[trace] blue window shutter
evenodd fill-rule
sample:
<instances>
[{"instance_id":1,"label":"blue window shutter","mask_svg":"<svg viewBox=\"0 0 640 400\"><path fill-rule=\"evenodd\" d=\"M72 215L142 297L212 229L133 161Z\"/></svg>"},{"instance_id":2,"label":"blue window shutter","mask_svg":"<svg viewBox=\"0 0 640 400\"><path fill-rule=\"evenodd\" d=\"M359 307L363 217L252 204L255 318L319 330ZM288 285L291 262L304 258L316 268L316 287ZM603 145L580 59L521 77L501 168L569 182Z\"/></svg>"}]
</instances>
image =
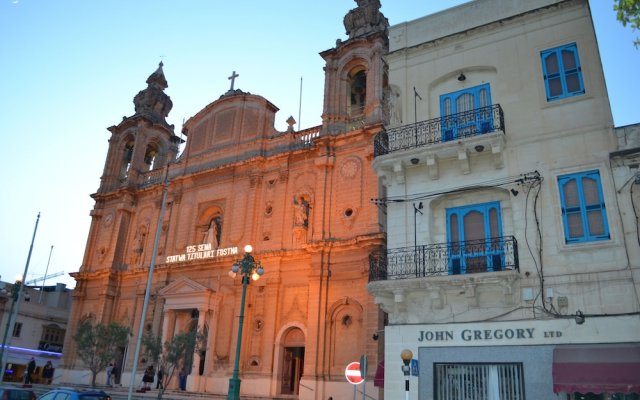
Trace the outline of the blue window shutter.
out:
<instances>
[{"instance_id":1,"label":"blue window shutter","mask_svg":"<svg viewBox=\"0 0 640 400\"><path fill-rule=\"evenodd\" d=\"M576 243L610 239L606 210L599 172L595 171L589 171L578 173L558 176L558 182L560 194L561 209L566 243Z\"/></svg>"},{"instance_id":2,"label":"blue window shutter","mask_svg":"<svg viewBox=\"0 0 640 400\"><path fill-rule=\"evenodd\" d=\"M581 68L576 43L570 44L547 50L541 52L541 60L546 93L548 102L585 93Z\"/></svg>"},{"instance_id":3,"label":"blue window shutter","mask_svg":"<svg viewBox=\"0 0 640 400\"><path fill-rule=\"evenodd\" d=\"M482 265L486 272L503 270L504 258L503 246L493 246L493 239L501 240L502 234L501 227L500 202L490 202L446 209L447 233L447 238L449 246L449 274L462 274L467 273L467 269L471 264ZM477 220L480 215L481 220Z\"/></svg>"}]
</instances>

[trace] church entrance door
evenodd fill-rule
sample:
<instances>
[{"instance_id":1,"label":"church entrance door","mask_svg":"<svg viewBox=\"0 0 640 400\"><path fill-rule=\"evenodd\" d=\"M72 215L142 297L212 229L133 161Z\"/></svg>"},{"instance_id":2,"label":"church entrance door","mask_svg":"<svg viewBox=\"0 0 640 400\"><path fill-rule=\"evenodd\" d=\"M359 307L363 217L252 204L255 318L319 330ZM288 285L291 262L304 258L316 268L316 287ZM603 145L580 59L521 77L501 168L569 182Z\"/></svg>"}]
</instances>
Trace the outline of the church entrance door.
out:
<instances>
[{"instance_id":1,"label":"church entrance door","mask_svg":"<svg viewBox=\"0 0 640 400\"><path fill-rule=\"evenodd\" d=\"M284 336L282 344L283 353L280 370L280 394L291 394L295 395L299 394L299 389L300 381L303 375L305 343L304 333L298 328L292 328Z\"/></svg>"},{"instance_id":2,"label":"church entrance door","mask_svg":"<svg viewBox=\"0 0 640 400\"><path fill-rule=\"evenodd\" d=\"M299 383L303 374L304 356L304 347L286 347L284 350L285 354L284 355L282 369L281 394L299 394Z\"/></svg>"}]
</instances>

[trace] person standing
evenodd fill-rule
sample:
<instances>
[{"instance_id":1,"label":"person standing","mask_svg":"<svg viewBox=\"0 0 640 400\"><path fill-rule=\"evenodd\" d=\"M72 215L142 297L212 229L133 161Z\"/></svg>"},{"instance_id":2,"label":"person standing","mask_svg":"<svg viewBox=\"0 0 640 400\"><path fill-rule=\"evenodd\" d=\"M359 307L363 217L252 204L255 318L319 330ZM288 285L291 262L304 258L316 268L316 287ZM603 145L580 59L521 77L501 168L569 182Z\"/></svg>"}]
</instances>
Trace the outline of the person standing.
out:
<instances>
[{"instance_id":1,"label":"person standing","mask_svg":"<svg viewBox=\"0 0 640 400\"><path fill-rule=\"evenodd\" d=\"M31 358L27 366L27 369L25 379L25 384L32 384L33 382L33 375L35 371L36 367L36 363L34 357L31 357Z\"/></svg>"},{"instance_id":2,"label":"person standing","mask_svg":"<svg viewBox=\"0 0 640 400\"><path fill-rule=\"evenodd\" d=\"M157 376L156 389L164 389L163 385L163 381L164 371L162 366L158 367Z\"/></svg>"},{"instance_id":3,"label":"person standing","mask_svg":"<svg viewBox=\"0 0 640 400\"><path fill-rule=\"evenodd\" d=\"M110 362L106 369L106 373L107 377L106 384L108 386L112 386L112 380L113 368L113 364L111 363Z\"/></svg>"},{"instance_id":4,"label":"person standing","mask_svg":"<svg viewBox=\"0 0 640 400\"><path fill-rule=\"evenodd\" d=\"M185 391L186 389L186 384L187 376L183 368L180 372L179 375L179 388L181 391Z\"/></svg>"},{"instance_id":5,"label":"person standing","mask_svg":"<svg viewBox=\"0 0 640 400\"><path fill-rule=\"evenodd\" d=\"M151 384L152 384L154 380L155 372L153 365L149 365L146 369L143 375L143 387L146 391L151 389Z\"/></svg>"},{"instance_id":6,"label":"person standing","mask_svg":"<svg viewBox=\"0 0 640 400\"><path fill-rule=\"evenodd\" d=\"M47 362L43 368L42 377L43 375L44 383L47 384L51 384L52 382L54 368L53 367L51 361L47 361Z\"/></svg>"},{"instance_id":7,"label":"person standing","mask_svg":"<svg viewBox=\"0 0 640 400\"><path fill-rule=\"evenodd\" d=\"M120 379L119 370L117 365L114 365L112 369L113 384L118 385L120 384Z\"/></svg>"}]
</instances>

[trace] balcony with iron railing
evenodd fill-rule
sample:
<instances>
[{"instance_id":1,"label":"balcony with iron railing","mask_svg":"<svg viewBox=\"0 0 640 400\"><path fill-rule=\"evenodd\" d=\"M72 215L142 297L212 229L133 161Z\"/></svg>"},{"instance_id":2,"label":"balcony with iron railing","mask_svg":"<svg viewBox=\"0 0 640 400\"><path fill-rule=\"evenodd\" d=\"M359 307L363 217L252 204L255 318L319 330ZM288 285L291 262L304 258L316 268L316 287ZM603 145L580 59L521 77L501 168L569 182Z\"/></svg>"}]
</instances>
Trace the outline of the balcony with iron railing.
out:
<instances>
[{"instance_id":1,"label":"balcony with iron railing","mask_svg":"<svg viewBox=\"0 0 640 400\"><path fill-rule=\"evenodd\" d=\"M487 239L424 245L391 249L370 256L369 265L369 282L376 281L423 278L433 276L460 275L487 272L495 272L519 269L517 240L512 236L506 236Z\"/></svg>"},{"instance_id":2,"label":"balcony with iron railing","mask_svg":"<svg viewBox=\"0 0 640 400\"><path fill-rule=\"evenodd\" d=\"M391 128L379 134L376 138L374 144L374 156L377 157L395 152L428 146L435 146L455 141L461 141L482 136L494 136L498 134L504 135L505 131L503 110L499 104L488 106L415 123ZM473 144L477 146L483 143Z\"/></svg>"}]
</instances>

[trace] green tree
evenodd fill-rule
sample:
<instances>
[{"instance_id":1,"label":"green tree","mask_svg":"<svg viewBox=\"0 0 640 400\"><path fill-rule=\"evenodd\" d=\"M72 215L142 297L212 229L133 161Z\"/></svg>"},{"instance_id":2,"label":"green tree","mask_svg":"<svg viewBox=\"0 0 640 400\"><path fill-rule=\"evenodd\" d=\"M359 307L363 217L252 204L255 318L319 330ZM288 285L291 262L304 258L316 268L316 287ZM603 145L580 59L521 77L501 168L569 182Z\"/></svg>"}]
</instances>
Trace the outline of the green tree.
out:
<instances>
[{"instance_id":1,"label":"green tree","mask_svg":"<svg viewBox=\"0 0 640 400\"><path fill-rule=\"evenodd\" d=\"M91 386L96 387L96 377L99 372L105 369L108 364L113 361L119 348L126 346L129 334L129 329L114 322L107 324L99 323L93 326L90 319L83 319L80 322L73 338L76 343L76 348L78 356L89 369L92 373L92 377Z\"/></svg>"},{"instance_id":2,"label":"green tree","mask_svg":"<svg viewBox=\"0 0 640 400\"><path fill-rule=\"evenodd\" d=\"M157 366L156 371L163 370L162 386L158 393L158 400L162 399L164 393L176 372L186 368L191 361L193 353L199 352L206 347L205 339L203 335L196 331L175 334L171 340L163 343L160 337L150 333L143 337L143 343L145 350L145 354L150 361Z\"/></svg>"},{"instance_id":3,"label":"green tree","mask_svg":"<svg viewBox=\"0 0 640 400\"><path fill-rule=\"evenodd\" d=\"M640 0L614 0L614 9L617 13L617 20L621 22L621 24L626 27L628 23L634 31L640 28ZM640 39L635 39L634 44L637 49L640 45Z\"/></svg>"}]
</instances>

